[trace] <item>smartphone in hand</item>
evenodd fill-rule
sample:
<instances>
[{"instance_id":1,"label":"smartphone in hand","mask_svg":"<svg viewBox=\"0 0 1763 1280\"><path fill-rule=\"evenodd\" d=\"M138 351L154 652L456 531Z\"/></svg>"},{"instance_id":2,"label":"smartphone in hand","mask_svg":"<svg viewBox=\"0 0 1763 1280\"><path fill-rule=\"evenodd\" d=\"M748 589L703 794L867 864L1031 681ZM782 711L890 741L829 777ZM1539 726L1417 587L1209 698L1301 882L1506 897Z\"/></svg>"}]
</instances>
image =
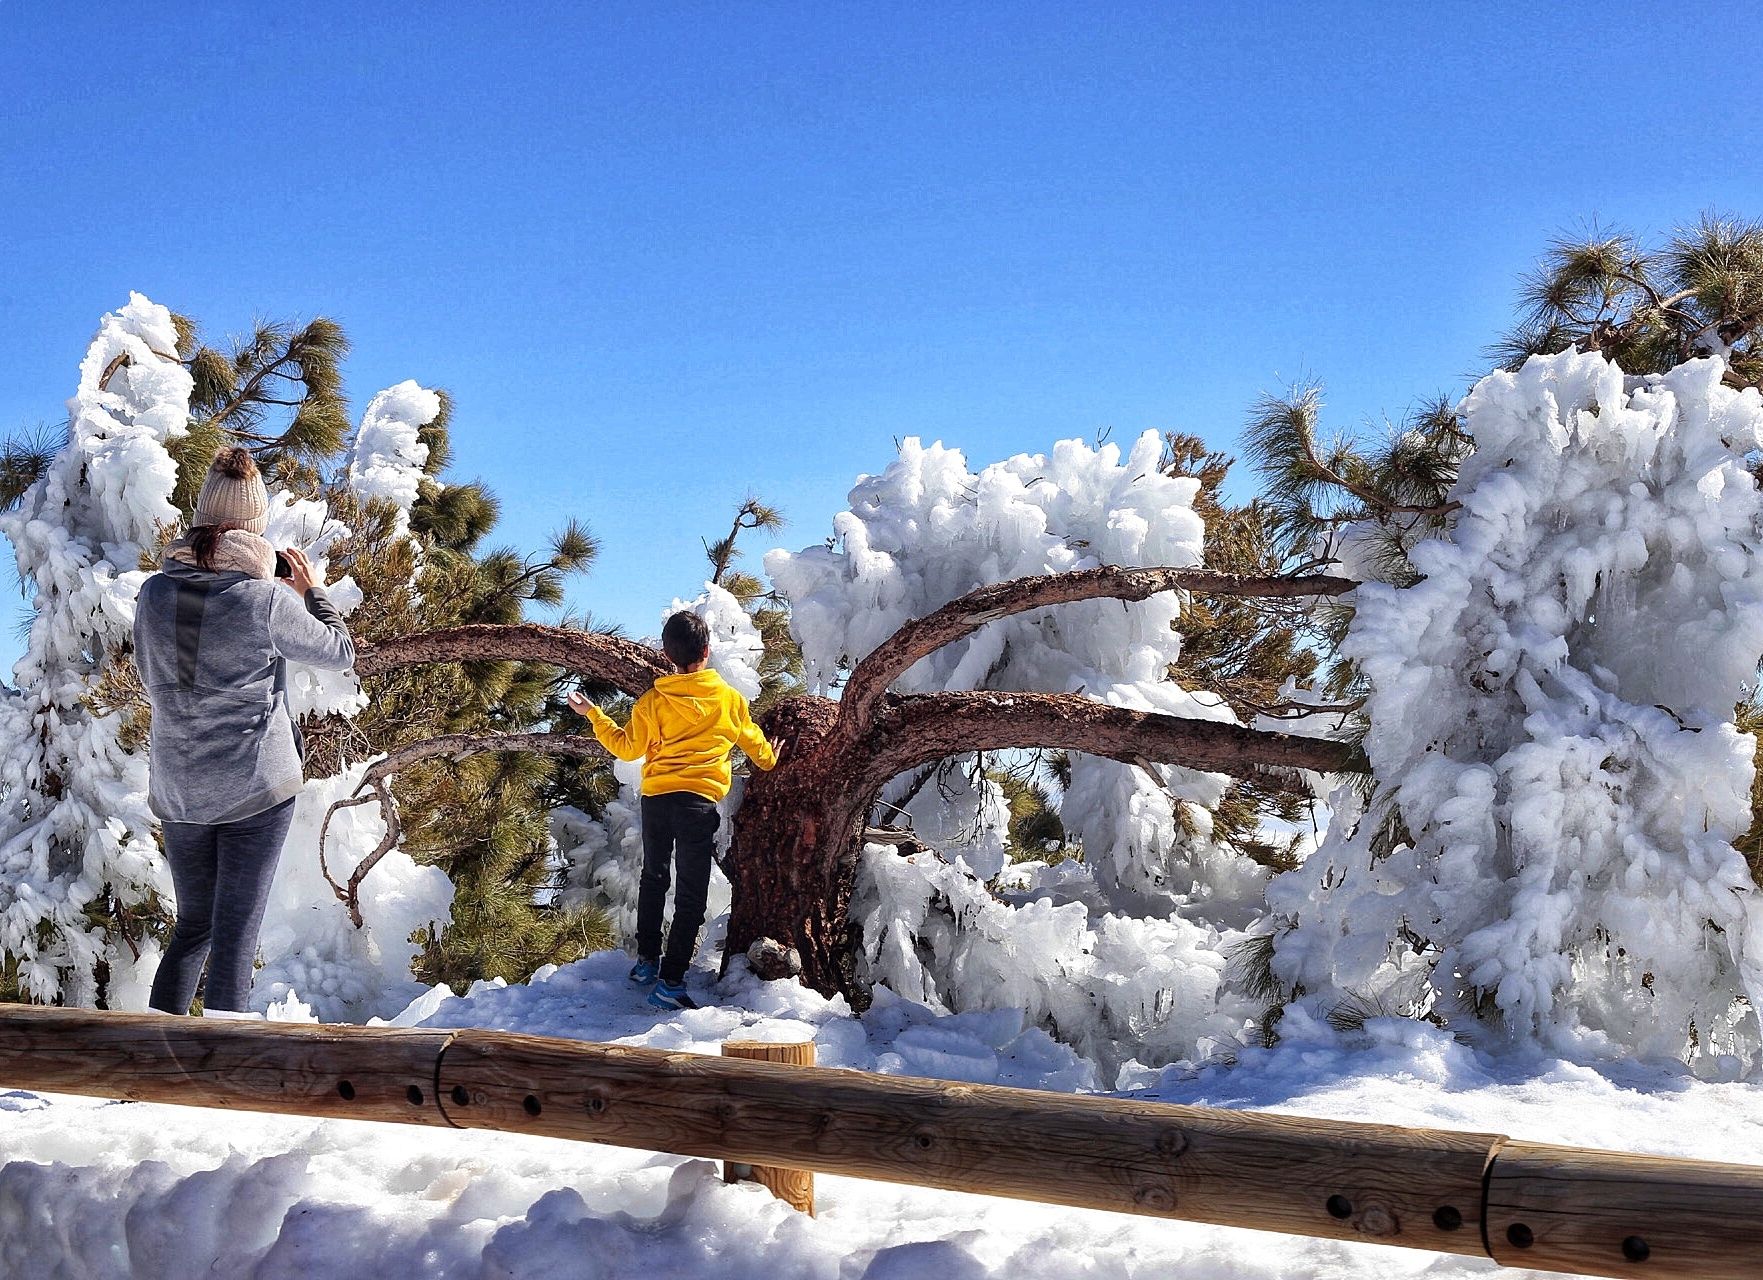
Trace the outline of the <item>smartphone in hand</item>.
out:
<instances>
[{"instance_id":1,"label":"smartphone in hand","mask_svg":"<svg viewBox=\"0 0 1763 1280\"><path fill-rule=\"evenodd\" d=\"M292 577L292 566L283 552L277 550L274 565L274 576L279 579L286 579Z\"/></svg>"}]
</instances>

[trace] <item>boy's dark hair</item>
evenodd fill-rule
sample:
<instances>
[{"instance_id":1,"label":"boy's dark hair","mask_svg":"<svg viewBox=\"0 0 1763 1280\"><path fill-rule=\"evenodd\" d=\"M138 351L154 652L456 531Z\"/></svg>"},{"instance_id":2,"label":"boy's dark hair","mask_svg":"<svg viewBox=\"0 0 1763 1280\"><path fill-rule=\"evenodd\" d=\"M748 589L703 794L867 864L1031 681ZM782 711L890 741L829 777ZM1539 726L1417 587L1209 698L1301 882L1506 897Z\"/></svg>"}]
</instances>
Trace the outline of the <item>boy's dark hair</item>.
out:
<instances>
[{"instance_id":1,"label":"boy's dark hair","mask_svg":"<svg viewBox=\"0 0 1763 1280\"><path fill-rule=\"evenodd\" d=\"M682 671L707 657L709 644L709 630L703 619L695 613L680 610L668 617L662 632L662 645L664 653L673 664Z\"/></svg>"}]
</instances>

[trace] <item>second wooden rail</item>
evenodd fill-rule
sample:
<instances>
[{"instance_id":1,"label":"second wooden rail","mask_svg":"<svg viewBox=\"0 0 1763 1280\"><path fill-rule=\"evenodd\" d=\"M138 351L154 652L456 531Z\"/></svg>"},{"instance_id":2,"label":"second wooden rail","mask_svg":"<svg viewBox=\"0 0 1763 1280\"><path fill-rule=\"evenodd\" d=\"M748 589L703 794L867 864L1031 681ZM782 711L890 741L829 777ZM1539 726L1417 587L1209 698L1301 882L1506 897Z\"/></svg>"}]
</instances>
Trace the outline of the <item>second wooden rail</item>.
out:
<instances>
[{"instance_id":1,"label":"second wooden rail","mask_svg":"<svg viewBox=\"0 0 1763 1280\"><path fill-rule=\"evenodd\" d=\"M1733 1280L1757 1277L1763 1250L1763 1168L1523 1143L1495 1134L1394 1127L1002 1088L472 1030L442 1031L232 1022L0 1005L0 1085L166 1103L517 1132L1091 1208L1492 1258L1502 1264L1603 1276Z\"/></svg>"}]
</instances>

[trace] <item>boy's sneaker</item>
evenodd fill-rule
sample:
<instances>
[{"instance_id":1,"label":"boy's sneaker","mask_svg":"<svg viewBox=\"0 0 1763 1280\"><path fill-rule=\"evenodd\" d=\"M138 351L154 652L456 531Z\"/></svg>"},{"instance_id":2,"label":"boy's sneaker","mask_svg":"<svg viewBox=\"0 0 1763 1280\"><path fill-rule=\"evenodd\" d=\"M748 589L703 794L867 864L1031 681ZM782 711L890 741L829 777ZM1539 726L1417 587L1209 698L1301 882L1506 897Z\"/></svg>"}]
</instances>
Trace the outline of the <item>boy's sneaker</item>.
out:
<instances>
[{"instance_id":1,"label":"boy's sneaker","mask_svg":"<svg viewBox=\"0 0 1763 1280\"><path fill-rule=\"evenodd\" d=\"M647 959L639 959L629 972L629 979L633 984L647 986L656 982L659 976L658 963Z\"/></svg>"},{"instance_id":2,"label":"boy's sneaker","mask_svg":"<svg viewBox=\"0 0 1763 1280\"><path fill-rule=\"evenodd\" d=\"M671 983L665 980L659 980L648 999L649 1004L657 1008L670 1011L686 1009L695 1009L699 1007L687 993L684 983Z\"/></svg>"}]
</instances>

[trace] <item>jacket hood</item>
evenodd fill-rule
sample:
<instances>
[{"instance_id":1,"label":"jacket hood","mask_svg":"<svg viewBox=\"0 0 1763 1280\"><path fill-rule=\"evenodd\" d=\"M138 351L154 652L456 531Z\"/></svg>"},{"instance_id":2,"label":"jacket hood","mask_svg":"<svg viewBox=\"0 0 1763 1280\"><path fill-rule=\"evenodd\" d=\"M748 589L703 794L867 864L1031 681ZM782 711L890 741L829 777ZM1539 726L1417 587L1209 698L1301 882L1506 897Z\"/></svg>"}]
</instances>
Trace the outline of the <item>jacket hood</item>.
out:
<instances>
[{"instance_id":1,"label":"jacket hood","mask_svg":"<svg viewBox=\"0 0 1763 1280\"><path fill-rule=\"evenodd\" d=\"M664 696L690 699L716 696L727 684L718 673L708 667L698 672L675 673L659 677L655 682L654 689Z\"/></svg>"}]
</instances>

